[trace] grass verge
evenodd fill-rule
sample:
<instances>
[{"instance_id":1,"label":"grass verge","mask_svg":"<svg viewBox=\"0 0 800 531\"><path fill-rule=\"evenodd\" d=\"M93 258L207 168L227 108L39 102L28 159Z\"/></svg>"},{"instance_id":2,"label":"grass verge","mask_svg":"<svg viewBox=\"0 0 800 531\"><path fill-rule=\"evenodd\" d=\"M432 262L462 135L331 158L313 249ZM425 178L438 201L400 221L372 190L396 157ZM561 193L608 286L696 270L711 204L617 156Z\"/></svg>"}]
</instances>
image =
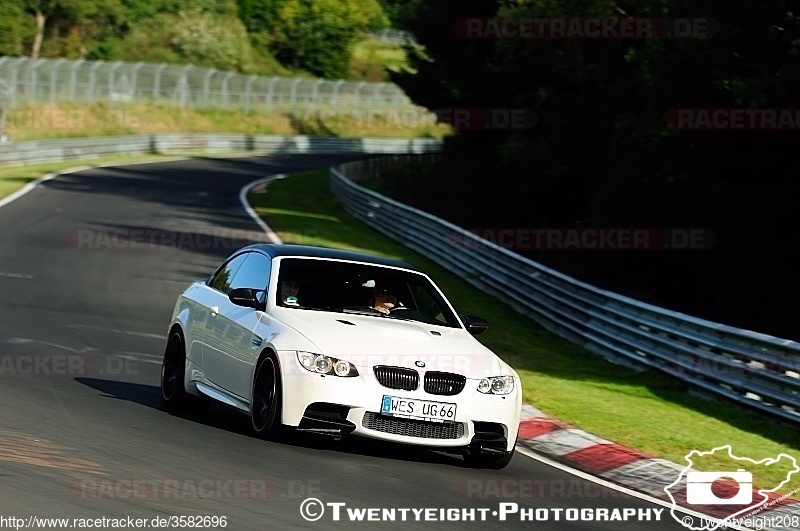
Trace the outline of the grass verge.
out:
<instances>
[{"instance_id":1,"label":"grass verge","mask_svg":"<svg viewBox=\"0 0 800 531\"><path fill-rule=\"evenodd\" d=\"M390 137L411 138L418 137L441 138L451 132L451 128L443 124L437 124L432 116L420 110L393 111L389 108L380 110L366 109L355 111L348 109L305 109L243 112L238 109L194 109L165 104L130 104L110 105L98 103L90 105L61 103L52 105L31 106L7 111L6 133L16 142L32 140L134 134L210 132L254 134L306 134L349 137Z\"/></svg>"},{"instance_id":2,"label":"grass verge","mask_svg":"<svg viewBox=\"0 0 800 531\"><path fill-rule=\"evenodd\" d=\"M596 435L684 465L685 456L693 449L706 451L724 445L731 445L735 455L759 460L783 453L800 457L800 430L784 423L723 402L707 400L690 393L677 382L654 371L640 373L611 363L546 331L499 300L483 293L428 259L387 238L346 213L328 191L328 171L321 170L297 174L270 184L265 193L251 194L249 198L254 209L285 242L359 250L401 259L420 267L437 282L460 312L481 315L489 320L491 329L480 340L516 368L522 378L525 400L549 414ZM754 484L763 488L775 487L786 478L789 469L787 459L754 473ZM718 453L695 462L695 467L702 470L736 470L736 464ZM800 474L795 474L779 493L786 494L800 488ZM663 478L665 486L677 478Z\"/></svg>"}]
</instances>

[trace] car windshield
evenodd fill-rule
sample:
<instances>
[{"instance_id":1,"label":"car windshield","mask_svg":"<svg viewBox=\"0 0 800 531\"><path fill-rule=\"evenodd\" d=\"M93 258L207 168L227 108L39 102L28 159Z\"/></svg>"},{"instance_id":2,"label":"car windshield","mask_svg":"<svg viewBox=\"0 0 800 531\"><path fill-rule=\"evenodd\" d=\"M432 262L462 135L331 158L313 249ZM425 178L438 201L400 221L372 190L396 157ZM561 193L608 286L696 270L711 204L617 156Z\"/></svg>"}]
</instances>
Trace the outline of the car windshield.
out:
<instances>
[{"instance_id":1,"label":"car windshield","mask_svg":"<svg viewBox=\"0 0 800 531\"><path fill-rule=\"evenodd\" d=\"M305 259L285 258L281 260L276 303L280 306L307 310L328 311L421 322L450 327L460 327L460 322L428 277L413 272L366 264L357 264L325 259Z\"/></svg>"}]
</instances>

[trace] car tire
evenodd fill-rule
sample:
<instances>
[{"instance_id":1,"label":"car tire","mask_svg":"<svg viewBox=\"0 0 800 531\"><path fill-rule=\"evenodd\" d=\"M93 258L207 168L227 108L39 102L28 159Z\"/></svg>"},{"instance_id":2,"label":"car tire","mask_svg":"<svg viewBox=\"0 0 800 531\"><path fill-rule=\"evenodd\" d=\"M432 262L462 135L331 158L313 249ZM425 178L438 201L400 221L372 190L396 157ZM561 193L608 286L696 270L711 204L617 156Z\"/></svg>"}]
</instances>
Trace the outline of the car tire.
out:
<instances>
[{"instance_id":1,"label":"car tire","mask_svg":"<svg viewBox=\"0 0 800 531\"><path fill-rule=\"evenodd\" d=\"M162 401L166 409L174 410L181 409L196 411L203 411L211 404L208 400L190 395L186 392L184 384L186 356L183 336L179 330L175 329L169 335L162 364L161 377L161 393Z\"/></svg>"},{"instance_id":2,"label":"car tire","mask_svg":"<svg viewBox=\"0 0 800 531\"><path fill-rule=\"evenodd\" d=\"M169 335L162 364L161 377L161 394L164 405L168 408L176 408L182 406L186 401L186 392L184 386L185 351L183 337L179 331L173 330Z\"/></svg>"},{"instance_id":3,"label":"car tire","mask_svg":"<svg viewBox=\"0 0 800 531\"><path fill-rule=\"evenodd\" d=\"M254 377L251 410L251 420L254 433L261 438L272 438L279 434L280 428L281 386L280 370L275 355L269 354L259 360Z\"/></svg>"},{"instance_id":4,"label":"car tire","mask_svg":"<svg viewBox=\"0 0 800 531\"><path fill-rule=\"evenodd\" d=\"M510 462L515 452L515 448L512 448L512 450L501 454L491 453L481 453L478 449L474 450L470 449L469 453L464 458L466 463L470 466L475 468L492 469L499 470L505 468Z\"/></svg>"}]
</instances>

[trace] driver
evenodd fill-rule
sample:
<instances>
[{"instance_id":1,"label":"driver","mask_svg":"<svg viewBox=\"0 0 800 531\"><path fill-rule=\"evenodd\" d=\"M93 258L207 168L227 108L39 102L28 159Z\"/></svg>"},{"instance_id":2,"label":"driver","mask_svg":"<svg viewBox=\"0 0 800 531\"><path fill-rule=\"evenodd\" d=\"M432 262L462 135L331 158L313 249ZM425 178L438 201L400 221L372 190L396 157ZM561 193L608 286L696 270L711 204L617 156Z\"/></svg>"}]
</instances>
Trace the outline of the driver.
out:
<instances>
[{"instance_id":1,"label":"driver","mask_svg":"<svg viewBox=\"0 0 800 531\"><path fill-rule=\"evenodd\" d=\"M389 314L392 309L397 305L397 297L390 289L373 289L372 299L370 306L374 309L384 314Z\"/></svg>"},{"instance_id":2,"label":"driver","mask_svg":"<svg viewBox=\"0 0 800 531\"><path fill-rule=\"evenodd\" d=\"M292 306L299 306L298 295L300 287L300 283L294 280L283 280L281 283L281 300L284 304Z\"/></svg>"}]
</instances>

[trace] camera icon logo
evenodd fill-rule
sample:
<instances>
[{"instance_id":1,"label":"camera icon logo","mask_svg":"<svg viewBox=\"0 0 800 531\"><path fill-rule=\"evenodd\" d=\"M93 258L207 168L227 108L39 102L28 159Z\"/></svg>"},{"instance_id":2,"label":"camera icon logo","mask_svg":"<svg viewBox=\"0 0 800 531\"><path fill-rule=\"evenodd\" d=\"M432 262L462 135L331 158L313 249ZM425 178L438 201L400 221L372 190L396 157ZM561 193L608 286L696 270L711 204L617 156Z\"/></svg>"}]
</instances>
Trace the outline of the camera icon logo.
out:
<instances>
[{"instance_id":1,"label":"camera icon logo","mask_svg":"<svg viewBox=\"0 0 800 531\"><path fill-rule=\"evenodd\" d=\"M753 496L752 487L752 473L740 469L736 472L688 472L686 476L686 502L693 505L744 505L752 503ZM722 480L721 485L727 490L735 490L738 486L738 491L733 496L719 497L711 488L717 480Z\"/></svg>"}]
</instances>

